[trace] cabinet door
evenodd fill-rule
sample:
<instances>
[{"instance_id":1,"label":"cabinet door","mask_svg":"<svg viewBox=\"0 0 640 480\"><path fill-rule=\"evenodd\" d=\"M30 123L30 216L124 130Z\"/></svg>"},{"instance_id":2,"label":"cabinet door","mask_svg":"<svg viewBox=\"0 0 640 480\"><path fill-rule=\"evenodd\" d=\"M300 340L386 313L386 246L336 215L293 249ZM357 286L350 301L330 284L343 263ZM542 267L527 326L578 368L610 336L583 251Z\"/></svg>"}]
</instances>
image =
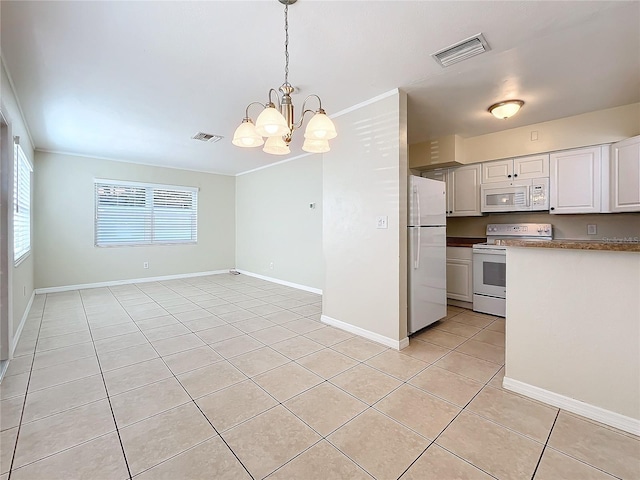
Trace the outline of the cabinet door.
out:
<instances>
[{"instance_id":1,"label":"cabinet door","mask_svg":"<svg viewBox=\"0 0 640 480\"><path fill-rule=\"evenodd\" d=\"M509 159L509 160L486 162L482 164L482 183L485 184L489 183L508 182L513 179L513 160Z\"/></svg>"},{"instance_id":2,"label":"cabinet door","mask_svg":"<svg viewBox=\"0 0 640 480\"><path fill-rule=\"evenodd\" d=\"M450 216L481 216L480 205L480 194L481 164L449 169L449 181L448 185L450 193Z\"/></svg>"},{"instance_id":3,"label":"cabinet door","mask_svg":"<svg viewBox=\"0 0 640 480\"><path fill-rule=\"evenodd\" d=\"M449 169L437 169L433 170L427 171L422 174L425 178L428 178L445 182L446 196L446 215L450 216L452 212L451 189L450 184Z\"/></svg>"},{"instance_id":4,"label":"cabinet door","mask_svg":"<svg viewBox=\"0 0 640 480\"><path fill-rule=\"evenodd\" d=\"M535 155L524 157L514 159L513 175L515 179L544 178L549 177L549 154L544 154L542 155Z\"/></svg>"},{"instance_id":5,"label":"cabinet door","mask_svg":"<svg viewBox=\"0 0 640 480\"><path fill-rule=\"evenodd\" d=\"M634 137L612 145L611 150L611 211L618 212L635 212L640 211L640 136Z\"/></svg>"},{"instance_id":6,"label":"cabinet door","mask_svg":"<svg viewBox=\"0 0 640 480\"><path fill-rule=\"evenodd\" d=\"M447 169L437 169L435 170L429 170L422 173L423 177L446 182L447 174Z\"/></svg>"},{"instance_id":7,"label":"cabinet door","mask_svg":"<svg viewBox=\"0 0 640 480\"><path fill-rule=\"evenodd\" d=\"M558 214L569 213L599 213L601 209L601 160L600 147L593 147L554 153L550 155L550 213Z\"/></svg>"},{"instance_id":8,"label":"cabinet door","mask_svg":"<svg viewBox=\"0 0 640 480\"><path fill-rule=\"evenodd\" d=\"M446 265L447 289L447 297L452 299L469 302L473 302L472 282L471 261L467 260L447 259Z\"/></svg>"}]
</instances>

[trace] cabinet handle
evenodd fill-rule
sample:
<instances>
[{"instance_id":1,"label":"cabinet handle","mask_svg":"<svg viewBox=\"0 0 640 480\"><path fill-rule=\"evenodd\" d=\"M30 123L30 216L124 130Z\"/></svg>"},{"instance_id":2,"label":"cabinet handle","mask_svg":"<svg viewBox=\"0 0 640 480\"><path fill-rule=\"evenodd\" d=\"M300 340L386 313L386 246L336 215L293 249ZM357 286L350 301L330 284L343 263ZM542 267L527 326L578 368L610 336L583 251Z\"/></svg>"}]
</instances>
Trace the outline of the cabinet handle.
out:
<instances>
[{"instance_id":1,"label":"cabinet handle","mask_svg":"<svg viewBox=\"0 0 640 480\"><path fill-rule=\"evenodd\" d=\"M514 177L517 177L518 175L519 174L514 174Z\"/></svg>"},{"instance_id":2,"label":"cabinet handle","mask_svg":"<svg viewBox=\"0 0 640 480\"><path fill-rule=\"evenodd\" d=\"M510 174L509 173L508 178L511 178L513 176Z\"/></svg>"},{"instance_id":3,"label":"cabinet handle","mask_svg":"<svg viewBox=\"0 0 640 480\"><path fill-rule=\"evenodd\" d=\"M550 209L551 211L555 210L555 207L551 207Z\"/></svg>"}]
</instances>

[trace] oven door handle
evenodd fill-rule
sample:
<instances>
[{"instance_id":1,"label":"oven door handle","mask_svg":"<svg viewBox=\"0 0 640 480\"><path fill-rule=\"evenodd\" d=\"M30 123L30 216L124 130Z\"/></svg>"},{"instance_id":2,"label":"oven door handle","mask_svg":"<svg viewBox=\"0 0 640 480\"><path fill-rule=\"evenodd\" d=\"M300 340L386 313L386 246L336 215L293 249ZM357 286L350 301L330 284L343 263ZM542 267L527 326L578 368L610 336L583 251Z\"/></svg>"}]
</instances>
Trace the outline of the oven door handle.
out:
<instances>
[{"instance_id":1,"label":"oven door handle","mask_svg":"<svg viewBox=\"0 0 640 480\"><path fill-rule=\"evenodd\" d=\"M479 255L491 255L506 256L506 251L504 250L497 250L483 249L481 250L473 250L472 254Z\"/></svg>"}]
</instances>

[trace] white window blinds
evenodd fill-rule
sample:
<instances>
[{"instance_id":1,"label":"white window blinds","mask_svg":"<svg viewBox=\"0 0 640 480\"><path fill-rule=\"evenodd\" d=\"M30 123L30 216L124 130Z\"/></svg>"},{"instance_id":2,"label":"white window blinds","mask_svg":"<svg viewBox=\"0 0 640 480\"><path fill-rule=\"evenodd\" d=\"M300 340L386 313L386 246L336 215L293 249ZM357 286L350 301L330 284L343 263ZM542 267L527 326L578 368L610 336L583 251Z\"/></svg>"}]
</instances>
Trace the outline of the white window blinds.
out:
<instances>
[{"instance_id":1,"label":"white window blinds","mask_svg":"<svg viewBox=\"0 0 640 480\"><path fill-rule=\"evenodd\" d=\"M30 253L31 213L30 209L31 191L31 176L32 168L23 151L19 144L16 144L14 155L14 181L13 204L13 227L14 249L14 264L17 264L25 258Z\"/></svg>"},{"instance_id":2,"label":"white window blinds","mask_svg":"<svg viewBox=\"0 0 640 480\"><path fill-rule=\"evenodd\" d=\"M103 180L95 179L95 246L145 245L152 244L181 244L197 242L197 188Z\"/></svg>"}]
</instances>

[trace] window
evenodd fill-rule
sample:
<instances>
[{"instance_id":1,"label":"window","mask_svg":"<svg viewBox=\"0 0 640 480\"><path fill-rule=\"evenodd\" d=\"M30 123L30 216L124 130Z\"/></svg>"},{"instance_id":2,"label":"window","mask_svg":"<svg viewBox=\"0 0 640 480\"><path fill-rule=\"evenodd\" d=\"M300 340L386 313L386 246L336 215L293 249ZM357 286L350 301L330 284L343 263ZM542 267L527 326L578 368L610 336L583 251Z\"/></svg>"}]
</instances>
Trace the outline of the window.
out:
<instances>
[{"instance_id":1,"label":"window","mask_svg":"<svg viewBox=\"0 0 640 480\"><path fill-rule=\"evenodd\" d=\"M193 244L197 242L197 188L103 180L95 179L95 246L145 245L154 244Z\"/></svg>"},{"instance_id":2,"label":"window","mask_svg":"<svg viewBox=\"0 0 640 480\"><path fill-rule=\"evenodd\" d=\"M23 151L19 144L16 144L14 155L14 181L13 204L13 224L14 246L14 265L18 264L30 253L31 225L30 201L31 199L31 176L32 168Z\"/></svg>"}]
</instances>

